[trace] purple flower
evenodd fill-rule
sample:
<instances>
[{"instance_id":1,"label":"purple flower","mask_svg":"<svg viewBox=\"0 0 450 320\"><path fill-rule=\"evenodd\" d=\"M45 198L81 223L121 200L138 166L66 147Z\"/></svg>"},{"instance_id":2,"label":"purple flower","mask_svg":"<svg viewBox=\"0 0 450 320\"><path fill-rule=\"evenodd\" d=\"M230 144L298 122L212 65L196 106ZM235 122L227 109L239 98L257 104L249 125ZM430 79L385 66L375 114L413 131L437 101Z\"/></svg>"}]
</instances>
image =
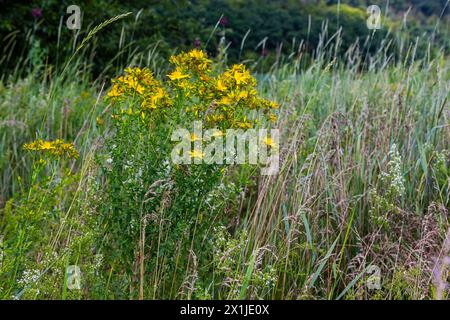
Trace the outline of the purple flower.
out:
<instances>
[{"instance_id":1,"label":"purple flower","mask_svg":"<svg viewBox=\"0 0 450 320\"><path fill-rule=\"evenodd\" d=\"M268 50L265 48L263 48L261 52L261 56L264 57L266 57L268 54Z\"/></svg>"},{"instance_id":2,"label":"purple flower","mask_svg":"<svg viewBox=\"0 0 450 320\"><path fill-rule=\"evenodd\" d=\"M222 16L220 20L219 19L219 24L224 27L228 25L229 21L227 16Z\"/></svg>"},{"instance_id":3,"label":"purple flower","mask_svg":"<svg viewBox=\"0 0 450 320\"><path fill-rule=\"evenodd\" d=\"M32 13L33 17L38 18L42 17L42 9L37 7L36 7L32 9Z\"/></svg>"},{"instance_id":4,"label":"purple flower","mask_svg":"<svg viewBox=\"0 0 450 320\"><path fill-rule=\"evenodd\" d=\"M198 49L199 48L201 47L201 42L199 38L196 38L193 43L194 47Z\"/></svg>"}]
</instances>

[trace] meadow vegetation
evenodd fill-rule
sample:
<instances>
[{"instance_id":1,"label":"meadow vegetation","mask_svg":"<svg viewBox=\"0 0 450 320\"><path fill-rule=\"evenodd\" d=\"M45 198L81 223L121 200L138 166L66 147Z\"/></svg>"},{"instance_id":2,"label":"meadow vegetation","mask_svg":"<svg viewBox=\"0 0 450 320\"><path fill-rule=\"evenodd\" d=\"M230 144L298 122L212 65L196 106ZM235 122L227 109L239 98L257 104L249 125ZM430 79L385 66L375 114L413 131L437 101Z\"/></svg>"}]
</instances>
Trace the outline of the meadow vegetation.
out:
<instances>
[{"instance_id":1,"label":"meadow vegetation","mask_svg":"<svg viewBox=\"0 0 450 320\"><path fill-rule=\"evenodd\" d=\"M449 296L445 289L450 251L450 168L450 60L447 52L439 47L416 56L422 42L387 36L373 52L367 52L373 35L341 52L342 34L322 30L316 48L307 54L302 43L269 62L261 58L228 62L227 47L218 41L216 55L194 48L176 52L167 60L154 46L145 54L130 51L126 63L106 67L115 74L113 79L92 75L95 48L83 43L57 70L46 62L45 55L38 47L15 71L1 78L0 97L0 299L444 299ZM174 145L170 135L178 127L190 128L195 120L201 120L207 128L217 128L219 136L228 128L277 128L282 133L278 147L280 155L280 169L276 175L262 176L257 165L194 164L175 165L170 158ZM68 289L67 266L78 265L81 271L81 289ZM368 283L380 280L380 288L371 289ZM395 55L385 54L394 41ZM194 159L204 155L194 150L189 156ZM102 29L90 37L101 39ZM115 28L115 20L103 28ZM193 144L202 137L191 136Z\"/></svg>"}]
</instances>

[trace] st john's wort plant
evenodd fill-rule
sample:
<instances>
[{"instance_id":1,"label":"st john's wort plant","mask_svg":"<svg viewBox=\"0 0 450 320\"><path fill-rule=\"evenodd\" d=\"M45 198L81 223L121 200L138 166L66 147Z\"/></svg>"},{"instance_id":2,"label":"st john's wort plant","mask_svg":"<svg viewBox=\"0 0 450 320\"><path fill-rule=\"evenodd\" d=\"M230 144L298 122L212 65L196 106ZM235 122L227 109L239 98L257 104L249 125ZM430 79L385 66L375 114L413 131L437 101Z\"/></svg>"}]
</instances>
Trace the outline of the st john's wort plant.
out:
<instances>
[{"instance_id":1,"label":"st john's wort plant","mask_svg":"<svg viewBox=\"0 0 450 320\"><path fill-rule=\"evenodd\" d=\"M103 169L107 179L106 200L101 211L105 232L103 244L108 255L105 259L115 266L122 280L117 280L130 288L133 296L137 293L136 288L140 285L142 294L144 278L158 275L158 283L169 283L172 288L169 295L175 293L189 262L189 249L200 253L204 236L211 223L227 219L217 214L221 211L211 210L210 201L228 169L225 164L209 164L202 161L206 154L195 146L204 144L203 137L191 133L190 140L193 147L188 154L180 154L188 157L192 164L181 164L172 162L172 154L175 144L171 141L172 133L179 128L186 128L192 133L194 121L201 121L205 129L215 129L220 138L228 128L248 129L265 126L276 120L277 104L259 97L256 88L256 81L244 65L235 65L221 73L203 51L195 50L170 57L170 61L175 67L164 80L158 80L148 68L127 68L124 74L113 80L113 85L107 96L112 108L113 132L106 142L106 155L102 157ZM269 148L272 143L269 137L266 141Z\"/></svg>"}]
</instances>

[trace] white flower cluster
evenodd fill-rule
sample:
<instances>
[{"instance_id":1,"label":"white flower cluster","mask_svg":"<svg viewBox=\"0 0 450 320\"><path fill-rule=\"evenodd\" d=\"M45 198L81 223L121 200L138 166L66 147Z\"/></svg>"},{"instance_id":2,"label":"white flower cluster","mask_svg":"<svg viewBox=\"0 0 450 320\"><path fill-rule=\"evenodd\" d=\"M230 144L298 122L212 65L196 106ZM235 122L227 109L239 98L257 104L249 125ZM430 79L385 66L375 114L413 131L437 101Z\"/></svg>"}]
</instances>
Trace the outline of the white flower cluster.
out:
<instances>
[{"instance_id":1,"label":"white flower cluster","mask_svg":"<svg viewBox=\"0 0 450 320\"><path fill-rule=\"evenodd\" d=\"M208 194L205 201L209 206L211 210L215 210L219 209L223 202L230 201L235 194L239 194L242 192L242 188L237 189L235 184L232 181L227 183L221 183L212 190Z\"/></svg>"},{"instance_id":2,"label":"white flower cluster","mask_svg":"<svg viewBox=\"0 0 450 320\"><path fill-rule=\"evenodd\" d=\"M402 159L398 151L396 144L393 144L389 153L390 159L388 166L388 173L383 173L383 177L389 182L389 189L390 193L394 196L402 196L405 192L405 180L403 176L401 167L402 165Z\"/></svg>"},{"instance_id":3,"label":"white flower cluster","mask_svg":"<svg viewBox=\"0 0 450 320\"><path fill-rule=\"evenodd\" d=\"M436 159L435 160L436 166L440 166L445 167L447 164L449 152L447 150L443 150L440 152L436 152L435 155Z\"/></svg>"},{"instance_id":4,"label":"white flower cluster","mask_svg":"<svg viewBox=\"0 0 450 320\"><path fill-rule=\"evenodd\" d=\"M40 276L40 271L35 269L31 270L25 270L22 275L22 277L18 280L18 284L24 286L32 285L33 284L37 282Z\"/></svg>"},{"instance_id":5,"label":"white flower cluster","mask_svg":"<svg viewBox=\"0 0 450 320\"><path fill-rule=\"evenodd\" d=\"M95 270L99 270L101 267L103 263L103 255L101 254L96 254L94 258L94 268Z\"/></svg>"},{"instance_id":6,"label":"white flower cluster","mask_svg":"<svg viewBox=\"0 0 450 320\"><path fill-rule=\"evenodd\" d=\"M258 270L256 270L256 274L255 277L257 281L260 285L265 286L264 290L265 289L266 289L274 287L278 279L277 275L276 274L277 270L272 266L268 266L266 271Z\"/></svg>"}]
</instances>

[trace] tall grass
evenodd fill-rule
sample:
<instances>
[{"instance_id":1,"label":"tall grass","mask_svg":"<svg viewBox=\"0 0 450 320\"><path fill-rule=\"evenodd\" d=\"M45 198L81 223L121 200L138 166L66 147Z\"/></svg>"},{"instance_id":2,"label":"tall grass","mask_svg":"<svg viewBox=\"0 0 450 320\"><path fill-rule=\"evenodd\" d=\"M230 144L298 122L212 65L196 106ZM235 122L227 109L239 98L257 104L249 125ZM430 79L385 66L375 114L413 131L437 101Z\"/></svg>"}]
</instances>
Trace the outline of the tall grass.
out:
<instances>
[{"instance_id":1,"label":"tall grass","mask_svg":"<svg viewBox=\"0 0 450 320\"><path fill-rule=\"evenodd\" d=\"M114 129L110 121L110 107L102 98L109 83L92 80L82 57L75 56L62 76L52 72L52 66L38 65L26 78L0 82L0 165L1 171L0 204L0 298L93 299L124 298L157 299L161 298L234 299L421 299L438 298L433 270L442 267L442 258L450 253L445 237L449 226L449 137L450 62L445 54L416 61L414 42L396 60L386 55L382 47L375 56L367 57L356 45L347 52L346 60L336 58L340 34L323 41L311 57L305 54L302 45L287 57L280 57L269 73L258 75L260 93L281 104L277 127L282 130L280 170L277 176L260 176L252 166L231 167L215 191L214 204L203 213L197 212L192 228L182 229L176 235L165 223L167 216L141 211L146 217L139 226L139 243L108 242L116 220L107 218L125 213L133 198L116 203L106 192L112 184L104 170L108 154L105 144L113 135ZM23 144L36 138L73 140L81 156L76 162L57 164L50 179L35 175L35 164L22 149ZM82 290L67 290L66 266L79 265L83 273ZM381 290L370 290L367 285L369 266L376 266L381 272ZM153 49L147 57L132 54L127 61L157 66ZM131 248L126 261L117 253L119 248ZM151 198L160 185L150 185L146 197ZM144 150L131 149L135 156Z\"/></svg>"}]
</instances>

